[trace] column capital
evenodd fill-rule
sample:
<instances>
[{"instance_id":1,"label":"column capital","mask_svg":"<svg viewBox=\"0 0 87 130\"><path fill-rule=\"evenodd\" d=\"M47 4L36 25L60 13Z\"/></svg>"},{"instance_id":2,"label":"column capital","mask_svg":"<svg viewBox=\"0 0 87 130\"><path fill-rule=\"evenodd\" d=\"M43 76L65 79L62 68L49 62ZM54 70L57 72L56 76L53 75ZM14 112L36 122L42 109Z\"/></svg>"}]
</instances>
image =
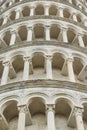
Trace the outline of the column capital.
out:
<instances>
[{"instance_id":1,"label":"column capital","mask_svg":"<svg viewBox=\"0 0 87 130\"><path fill-rule=\"evenodd\" d=\"M27 30L32 30L33 29L32 26L27 26Z\"/></svg>"},{"instance_id":2,"label":"column capital","mask_svg":"<svg viewBox=\"0 0 87 130\"><path fill-rule=\"evenodd\" d=\"M45 58L47 60L52 60L52 55L46 55Z\"/></svg>"},{"instance_id":3,"label":"column capital","mask_svg":"<svg viewBox=\"0 0 87 130\"><path fill-rule=\"evenodd\" d=\"M7 18L8 16L8 14L6 14L2 16L4 17L2 18Z\"/></svg>"},{"instance_id":4,"label":"column capital","mask_svg":"<svg viewBox=\"0 0 87 130\"><path fill-rule=\"evenodd\" d=\"M22 60L27 61L31 61L31 57L27 56L22 58L24 59Z\"/></svg>"},{"instance_id":5,"label":"column capital","mask_svg":"<svg viewBox=\"0 0 87 130\"><path fill-rule=\"evenodd\" d=\"M61 8L63 11L63 7L61 6L58 7L60 11Z\"/></svg>"},{"instance_id":6,"label":"column capital","mask_svg":"<svg viewBox=\"0 0 87 130\"><path fill-rule=\"evenodd\" d=\"M73 62L74 61L73 57L68 57L66 60L66 61Z\"/></svg>"},{"instance_id":7,"label":"column capital","mask_svg":"<svg viewBox=\"0 0 87 130\"><path fill-rule=\"evenodd\" d=\"M51 26L47 24L46 23L45 28L51 29L50 28Z\"/></svg>"},{"instance_id":8,"label":"column capital","mask_svg":"<svg viewBox=\"0 0 87 130\"><path fill-rule=\"evenodd\" d=\"M69 29L65 26L62 26L61 28L62 32L63 30L67 31Z\"/></svg>"},{"instance_id":9,"label":"column capital","mask_svg":"<svg viewBox=\"0 0 87 130\"><path fill-rule=\"evenodd\" d=\"M30 5L30 7L29 5L30 9L34 9L35 7L35 5Z\"/></svg>"},{"instance_id":10,"label":"column capital","mask_svg":"<svg viewBox=\"0 0 87 130\"><path fill-rule=\"evenodd\" d=\"M23 113L27 113L28 109L29 108L25 105L19 105L18 107L18 111Z\"/></svg>"},{"instance_id":11,"label":"column capital","mask_svg":"<svg viewBox=\"0 0 87 130\"><path fill-rule=\"evenodd\" d=\"M46 104L46 110L49 111L54 111L55 107L55 104Z\"/></svg>"},{"instance_id":12,"label":"column capital","mask_svg":"<svg viewBox=\"0 0 87 130\"><path fill-rule=\"evenodd\" d=\"M10 29L11 33L16 33L16 30L14 29Z\"/></svg>"},{"instance_id":13,"label":"column capital","mask_svg":"<svg viewBox=\"0 0 87 130\"><path fill-rule=\"evenodd\" d=\"M22 8L18 8L14 11L18 11L21 12Z\"/></svg>"},{"instance_id":14,"label":"column capital","mask_svg":"<svg viewBox=\"0 0 87 130\"><path fill-rule=\"evenodd\" d=\"M74 109L74 112L76 116L82 116L82 114L84 111L85 110L81 107L77 107L77 105Z\"/></svg>"},{"instance_id":15,"label":"column capital","mask_svg":"<svg viewBox=\"0 0 87 130\"><path fill-rule=\"evenodd\" d=\"M3 66L10 66L11 68L12 64L9 62L11 61L3 61Z\"/></svg>"},{"instance_id":16,"label":"column capital","mask_svg":"<svg viewBox=\"0 0 87 130\"><path fill-rule=\"evenodd\" d=\"M82 32L78 32L77 35L83 37L84 33Z\"/></svg>"},{"instance_id":17,"label":"column capital","mask_svg":"<svg viewBox=\"0 0 87 130\"><path fill-rule=\"evenodd\" d=\"M76 11L75 13L74 11L72 15L76 15Z\"/></svg>"}]
</instances>

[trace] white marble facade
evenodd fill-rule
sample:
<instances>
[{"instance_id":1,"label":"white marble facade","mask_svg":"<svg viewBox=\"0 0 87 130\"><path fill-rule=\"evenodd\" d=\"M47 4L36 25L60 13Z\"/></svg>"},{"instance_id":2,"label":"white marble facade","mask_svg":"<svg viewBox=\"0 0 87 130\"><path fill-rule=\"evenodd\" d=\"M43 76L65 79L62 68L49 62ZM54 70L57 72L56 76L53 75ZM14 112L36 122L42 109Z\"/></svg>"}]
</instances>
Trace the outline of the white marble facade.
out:
<instances>
[{"instance_id":1,"label":"white marble facade","mask_svg":"<svg viewBox=\"0 0 87 130\"><path fill-rule=\"evenodd\" d=\"M34 0L1 0L0 3L0 130L87 130L87 15L87 0Z\"/></svg>"}]
</instances>

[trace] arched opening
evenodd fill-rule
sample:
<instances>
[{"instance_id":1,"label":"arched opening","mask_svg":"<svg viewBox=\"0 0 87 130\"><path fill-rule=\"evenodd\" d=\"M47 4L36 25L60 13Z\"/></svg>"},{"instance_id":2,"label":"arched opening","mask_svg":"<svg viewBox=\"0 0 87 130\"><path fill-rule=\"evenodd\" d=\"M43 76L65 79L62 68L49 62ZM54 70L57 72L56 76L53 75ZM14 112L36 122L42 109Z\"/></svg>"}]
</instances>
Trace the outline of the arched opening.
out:
<instances>
[{"instance_id":1,"label":"arched opening","mask_svg":"<svg viewBox=\"0 0 87 130\"><path fill-rule=\"evenodd\" d=\"M66 99L62 98L61 98L56 101L55 110L55 121L56 129L67 129L65 130L70 129L70 130L74 128L69 127L67 124L68 119L71 112L71 108L72 109L70 105Z\"/></svg>"},{"instance_id":2,"label":"arched opening","mask_svg":"<svg viewBox=\"0 0 87 130\"><path fill-rule=\"evenodd\" d=\"M50 38L54 40L60 40L58 39L60 32L60 28L56 25L51 25L50 32Z\"/></svg>"},{"instance_id":3,"label":"arched opening","mask_svg":"<svg viewBox=\"0 0 87 130\"><path fill-rule=\"evenodd\" d=\"M43 5L37 5L35 9L35 15L44 15L44 9Z\"/></svg>"},{"instance_id":4,"label":"arched opening","mask_svg":"<svg viewBox=\"0 0 87 130\"><path fill-rule=\"evenodd\" d=\"M60 53L55 53L53 56L52 63L53 77L53 78L59 80L57 79L62 80L68 80L68 75L66 75L62 72L63 70L62 71L64 64L65 61L63 55L59 54Z\"/></svg>"},{"instance_id":5,"label":"arched opening","mask_svg":"<svg viewBox=\"0 0 87 130\"><path fill-rule=\"evenodd\" d=\"M80 24L82 21L82 19L80 14L77 14L77 20Z\"/></svg>"},{"instance_id":6,"label":"arched opening","mask_svg":"<svg viewBox=\"0 0 87 130\"><path fill-rule=\"evenodd\" d=\"M32 118L32 122L33 122L31 126L29 126L29 128L38 130L38 129L42 130L46 130L47 125L46 122L45 108L45 106L41 98L37 97L33 98L32 98L30 103L29 106L29 110Z\"/></svg>"},{"instance_id":7,"label":"arched opening","mask_svg":"<svg viewBox=\"0 0 87 130\"><path fill-rule=\"evenodd\" d=\"M58 10L56 6L55 7L54 5L50 7L49 10L49 15L57 15Z\"/></svg>"},{"instance_id":8,"label":"arched opening","mask_svg":"<svg viewBox=\"0 0 87 130\"><path fill-rule=\"evenodd\" d=\"M65 18L69 18L70 16L71 15L69 10L68 9L64 9L63 14Z\"/></svg>"},{"instance_id":9,"label":"arched opening","mask_svg":"<svg viewBox=\"0 0 87 130\"><path fill-rule=\"evenodd\" d=\"M17 130L18 119L18 115L17 102L13 100L6 102L5 106L3 107L5 107L3 111L3 114L6 119L7 123L8 121L9 126L9 130L13 129L12 128L16 130ZM15 125L14 126L14 124L15 124Z\"/></svg>"},{"instance_id":10,"label":"arched opening","mask_svg":"<svg viewBox=\"0 0 87 130\"><path fill-rule=\"evenodd\" d=\"M25 41L27 38L27 30L26 26L21 26L20 28L19 26L18 32L19 36L21 40L21 41Z\"/></svg>"},{"instance_id":11,"label":"arched opening","mask_svg":"<svg viewBox=\"0 0 87 130\"><path fill-rule=\"evenodd\" d=\"M10 17L11 20L15 20L16 12L14 11L12 11Z\"/></svg>"},{"instance_id":12,"label":"arched opening","mask_svg":"<svg viewBox=\"0 0 87 130\"><path fill-rule=\"evenodd\" d=\"M83 64L82 60L80 58L76 57L74 57L73 68L77 82L78 81L79 83L78 76L82 69L84 65Z\"/></svg>"},{"instance_id":13,"label":"arched opening","mask_svg":"<svg viewBox=\"0 0 87 130\"><path fill-rule=\"evenodd\" d=\"M33 79L44 79L46 76L45 71L44 67L45 69L44 64L45 66L45 61L44 57L42 53L37 52L36 54L35 52L32 58L32 65L31 70L33 66L33 75L31 72L30 78Z\"/></svg>"},{"instance_id":14,"label":"arched opening","mask_svg":"<svg viewBox=\"0 0 87 130\"><path fill-rule=\"evenodd\" d=\"M84 33L83 40L85 47L87 47L87 35L85 34Z\"/></svg>"},{"instance_id":15,"label":"arched opening","mask_svg":"<svg viewBox=\"0 0 87 130\"><path fill-rule=\"evenodd\" d=\"M30 14L30 10L28 6L24 7L22 11L23 17L29 16Z\"/></svg>"},{"instance_id":16,"label":"arched opening","mask_svg":"<svg viewBox=\"0 0 87 130\"><path fill-rule=\"evenodd\" d=\"M77 46L78 46L78 44L75 32L73 29L69 28L67 32L68 41L69 43L74 45Z\"/></svg>"},{"instance_id":17,"label":"arched opening","mask_svg":"<svg viewBox=\"0 0 87 130\"><path fill-rule=\"evenodd\" d=\"M5 32L3 39L7 46L8 45L10 44L11 35L10 31L6 31L8 32Z\"/></svg>"},{"instance_id":18,"label":"arched opening","mask_svg":"<svg viewBox=\"0 0 87 130\"><path fill-rule=\"evenodd\" d=\"M12 70L11 71L13 72L10 79L7 81L11 83L12 82L17 82L17 80L20 81L23 79L23 73L24 65L23 56L19 55L16 55L14 58L13 62L12 63Z\"/></svg>"},{"instance_id":19,"label":"arched opening","mask_svg":"<svg viewBox=\"0 0 87 130\"><path fill-rule=\"evenodd\" d=\"M45 38L44 28L42 24L38 24L34 26L34 37L33 38L37 40L44 40Z\"/></svg>"}]
</instances>

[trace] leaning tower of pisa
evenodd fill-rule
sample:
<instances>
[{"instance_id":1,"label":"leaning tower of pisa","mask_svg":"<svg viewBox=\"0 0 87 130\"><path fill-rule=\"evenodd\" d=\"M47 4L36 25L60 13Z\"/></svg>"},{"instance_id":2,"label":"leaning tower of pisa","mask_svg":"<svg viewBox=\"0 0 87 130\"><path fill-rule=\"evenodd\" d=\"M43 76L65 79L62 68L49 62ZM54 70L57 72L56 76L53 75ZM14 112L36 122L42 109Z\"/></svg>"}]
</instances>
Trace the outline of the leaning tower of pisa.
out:
<instances>
[{"instance_id":1,"label":"leaning tower of pisa","mask_svg":"<svg viewBox=\"0 0 87 130\"><path fill-rule=\"evenodd\" d=\"M0 0L0 130L87 130L87 0Z\"/></svg>"}]
</instances>

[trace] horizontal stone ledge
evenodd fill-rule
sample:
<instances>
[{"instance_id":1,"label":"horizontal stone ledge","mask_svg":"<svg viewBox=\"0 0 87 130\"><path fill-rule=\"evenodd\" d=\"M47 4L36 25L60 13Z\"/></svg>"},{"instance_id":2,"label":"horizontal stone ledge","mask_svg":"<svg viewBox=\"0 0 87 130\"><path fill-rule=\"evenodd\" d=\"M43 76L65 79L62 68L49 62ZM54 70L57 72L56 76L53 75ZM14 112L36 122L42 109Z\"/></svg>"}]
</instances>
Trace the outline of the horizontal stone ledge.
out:
<instances>
[{"instance_id":1,"label":"horizontal stone ledge","mask_svg":"<svg viewBox=\"0 0 87 130\"><path fill-rule=\"evenodd\" d=\"M85 11L80 9L79 7L72 4L66 1L62 0L46 0L44 1L51 2L56 2L62 4L66 4L66 5L76 9L81 12L85 15L87 15ZM1 11L0 15L8 10L9 10L14 7L16 6L20 6L18 5L21 4L29 2L36 2L37 1L38 3L38 0L25 0L15 3L11 6L7 8L2 12ZM39 2L42 1L44 0L39 0ZM4 1L3 3L5 3L5 0Z\"/></svg>"},{"instance_id":2,"label":"horizontal stone ledge","mask_svg":"<svg viewBox=\"0 0 87 130\"><path fill-rule=\"evenodd\" d=\"M45 19L50 20L56 20L60 21L58 20L70 23L71 26L71 23L75 25L73 26L77 26L84 29L85 30L87 30L87 27L80 23L74 21L74 20L66 18L64 18L57 16L52 16L48 15L50 16L40 15L35 15L33 16L29 16L17 19L11 21L6 23L7 24L5 24L1 26L0 27L0 31L1 31L7 27L11 26L11 25L20 23L21 22L25 22L26 21L27 22L29 20L34 20L32 21L37 20L39 20L39 22L41 18L41 21Z\"/></svg>"},{"instance_id":3,"label":"horizontal stone ledge","mask_svg":"<svg viewBox=\"0 0 87 130\"><path fill-rule=\"evenodd\" d=\"M82 92L87 93L87 85L76 83L71 82L67 81L53 80L39 79L35 80L29 80L23 81L12 83L11 83L4 85L0 86L0 93L10 92L11 91L23 89L36 88L46 88L44 89L49 88L58 88L72 90Z\"/></svg>"},{"instance_id":4,"label":"horizontal stone ledge","mask_svg":"<svg viewBox=\"0 0 87 130\"><path fill-rule=\"evenodd\" d=\"M71 49L75 51L79 51L79 52L87 54L87 48L83 47L85 48L81 47L77 47L73 45L70 43L59 42L54 40L47 41L43 40L44 41L38 41L34 40L30 42L24 41L19 42L14 45L10 46L7 47L2 49L1 47L0 51L0 55L1 54L12 51L13 50L15 50L21 48L35 46L39 46L37 47L41 46L45 46L45 45L49 46L62 47Z\"/></svg>"}]
</instances>

